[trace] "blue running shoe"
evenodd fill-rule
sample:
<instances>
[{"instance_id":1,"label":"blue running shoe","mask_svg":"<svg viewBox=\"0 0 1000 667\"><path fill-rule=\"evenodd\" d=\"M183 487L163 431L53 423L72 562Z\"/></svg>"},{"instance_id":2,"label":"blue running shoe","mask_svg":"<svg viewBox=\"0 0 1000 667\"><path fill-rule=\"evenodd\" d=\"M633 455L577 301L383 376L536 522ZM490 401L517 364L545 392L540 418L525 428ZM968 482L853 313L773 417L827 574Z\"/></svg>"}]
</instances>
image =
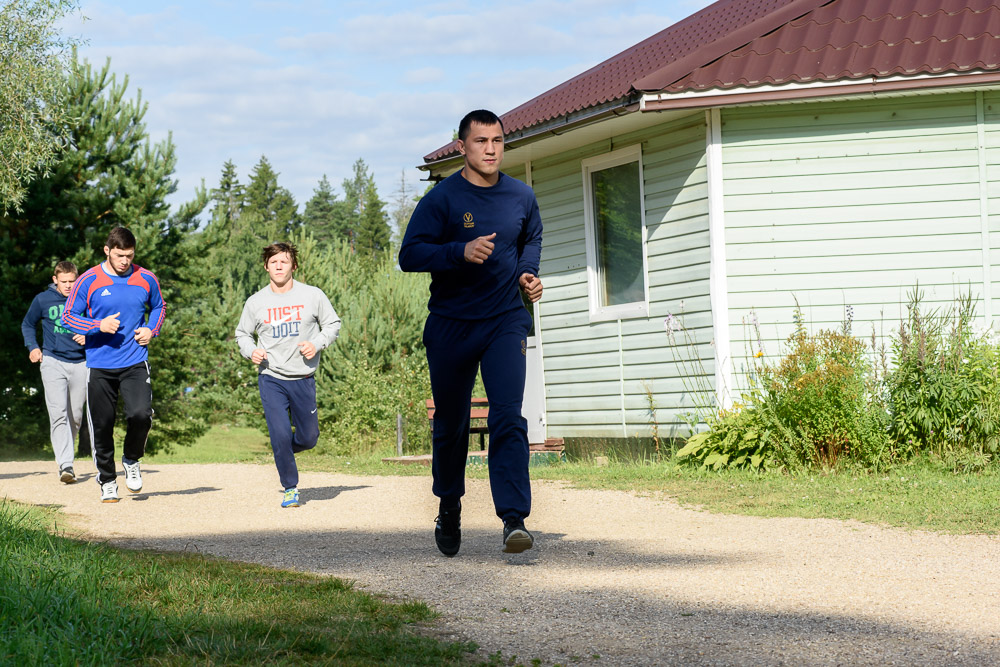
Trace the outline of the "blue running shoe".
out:
<instances>
[{"instance_id":1,"label":"blue running shoe","mask_svg":"<svg viewBox=\"0 0 1000 667\"><path fill-rule=\"evenodd\" d=\"M285 489L281 507L300 507L299 498L299 493L297 488Z\"/></svg>"}]
</instances>

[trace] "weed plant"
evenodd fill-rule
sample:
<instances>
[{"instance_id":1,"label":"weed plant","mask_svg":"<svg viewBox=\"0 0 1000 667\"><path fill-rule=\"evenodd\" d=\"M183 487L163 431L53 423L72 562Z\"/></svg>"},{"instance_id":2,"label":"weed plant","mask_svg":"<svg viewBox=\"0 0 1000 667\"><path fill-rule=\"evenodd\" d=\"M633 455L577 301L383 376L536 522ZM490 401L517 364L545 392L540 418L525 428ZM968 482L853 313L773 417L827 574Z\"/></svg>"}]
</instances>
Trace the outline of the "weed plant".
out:
<instances>
[{"instance_id":1,"label":"weed plant","mask_svg":"<svg viewBox=\"0 0 1000 667\"><path fill-rule=\"evenodd\" d=\"M773 363L766 358L756 317L752 315L749 323L751 352L748 356L747 388L731 409L718 410L707 419L708 430L690 437L677 456L716 469L728 467L758 469L777 468L794 469L806 466L833 466L842 458L878 466L887 447L885 406L878 400L881 394L872 390L870 369L864 344L851 334L852 314L848 308L840 331L824 330L814 334L807 330L801 310L797 305L793 315L795 329L786 342L787 352L779 362Z\"/></svg>"},{"instance_id":2,"label":"weed plant","mask_svg":"<svg viewBox=\"0 0 1000 667\"><path fill-rule=\"evenodd\" d=\"M876 471L925 453L958 471L982 471L996 462L1000 441L1000 380L997 369L1000 350L987 333L974 331L975 310L971 293L958 298L952 308L927 310L921 307L922 294L917 286L908 296L907 316L891 340L894 364L890 369L884 344L872 332L868 346L852 334L853 311L848 305L840 331L808 332L798 304L794 312L795 330L787 340L785 356L773 363L766 357L755 317L751 314L746 388L732 408L713 411L704 420L709 430L692 435L677 453L678 459L717 470L725 468L773 469L828 468L843 462Z\"/></svg>"},{"instance_id":3,"label":"weed plant","mask_svg":"<svg viewBox=\"0 0 1000 667\"><path fill-rule=\"evenodd\" d=\"M997 369L998 347L991 342L988 332L974 332L975 309L971 294L960 296L954 305L944 310L922 308L922 292L916 289L910 294L906 318L892 342L896 368L886 378L892 417L892 434L907 456L926 450L964 466L977 460L981 463L996 456L1000 439L1000 380Z\"/></svg>"},{"instance_id":4,"label":"weed plant","mask_svg":"<svg viewBox=\"0 0 1000 667\"><path fill-rule=\"evenodd\" d=\"M865 464L877 464L887 445L885 406L878 400L880 393L870 391L871 374L864 343L852 335L852 313L848 307L841 331L824 330L812 335L807 331L801 310L797 307L793 314L795 330L788 340L788 353L776 364L761 364L758 369L766 410L782 428L786 437L778 439L779 457L787 467L797 464L833 466L843 457Z\"/></svg>"}]
</instances>

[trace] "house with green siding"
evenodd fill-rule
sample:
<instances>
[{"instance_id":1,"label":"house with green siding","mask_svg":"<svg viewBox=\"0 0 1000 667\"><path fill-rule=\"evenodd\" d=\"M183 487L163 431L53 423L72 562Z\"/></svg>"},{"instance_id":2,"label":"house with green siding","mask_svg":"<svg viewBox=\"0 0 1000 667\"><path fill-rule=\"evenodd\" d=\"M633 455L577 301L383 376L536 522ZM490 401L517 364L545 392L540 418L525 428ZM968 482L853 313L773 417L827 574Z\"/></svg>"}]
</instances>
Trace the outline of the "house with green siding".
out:
<instances>
[{"instance_id":1,"label":"house with green siding","mask_svg":"<svg viewBox=\"0 0 1000 667\"><path fill-rule=\"evenodd\" d=\"M528 182L536 193L544 224L541 276L546 292L537 307L525 411L530 427L548 437L618 437L650 435L652 410L663 434L698 402L701 389L723 407L736 399L749 355L780 355L798 303L810 329L839 328L850 310L855 335L887 334L898 326L910 293L919 282L926 305L945 304L971 290L984 325L992 325L1000 305L1000 0L722 0L501 116L507 133L504 172ZM423 158L432 178L444 177L462 166L453 142Z\"/></svg>"}]
</instances>

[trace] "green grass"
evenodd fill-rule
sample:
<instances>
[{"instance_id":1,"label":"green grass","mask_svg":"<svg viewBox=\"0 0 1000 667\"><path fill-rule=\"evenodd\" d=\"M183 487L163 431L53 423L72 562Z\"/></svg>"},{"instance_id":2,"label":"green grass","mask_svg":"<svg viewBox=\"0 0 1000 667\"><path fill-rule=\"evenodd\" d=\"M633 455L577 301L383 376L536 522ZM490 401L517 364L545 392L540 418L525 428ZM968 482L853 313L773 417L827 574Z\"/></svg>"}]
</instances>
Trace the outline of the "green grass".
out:
<instances>
[{"instance_id":1,"label":"green grass","mask_svg":"<svg viewBox=\"0 0 1000 667\"><path fill-rule=\"evenodd\" d=\"M245 427L215 426L189 446L175 446L168 452L159 452L148 455L142 460L147 463L204 463L227 462L238 463L261 462L270 462L272 458L267 436L258 429Z\"/></svg>"},{"instance_id":2,"label":"green grass","mask_svg":"<svg viewBox=\"0 0 1000 667\"><path fill-rule=\"evenodd\" d=\"M565 480L580 488L610 489L671 496L684 505L715 512L774 517L851 519L876 524L949 533L1000 534L1000 468L993 466L982 472L958 474L938 461L927 458L896 466L878 474L856 469L842 468L794 473L701 470L669 460L654 462L637 454L634 448L610 453L610 465L594 466L593 457L598 451L587 451L575 462L531 468L532 479ZM394 456L394 451L388 450L338 457L312 451L296 455L301 470L363 475L430 475L429 467L383 463L383 457ZM257 429L233 430L227 435L211 430L204 440L239 440L244 431L265 451L252 460L271 463L265 437ZM236 461L226 451L244 452L246 447L236 445L214 449L219 461ZM487 479L486 467L470 465L467 469L468 478Z\"/></svg>"},{"instance_id":3,"label":"green grass","mask_svg":"<svg viewBox=\"0 0 1000 667\"><path fill-rule=\"evenodd\" d=\"M682 466L672 461L625 463L613 461L604 468L581 462L554 467L532 469L532 478L568 480L580 488L615 489L672 496L684 505L716 512L757 516L850 519L876 524L949 533L978 534L1000 534L1000 470L993 468L981 473L956 474L936 461L923 459L877 474L844 468L831 471L812 471L792 474L737 471L713 472Z\"/></svg>"},{"instance_id":4,"label":"green grass","mask_svg":"<svg viewBox=\"0 0 1000 667\"><path fill-rule=\"evenodd\" d=\"M424 603L395 604L355 590L342 580L228 562L197 555L173 555L128 551L66 539L50 532L56 514L0 500L0 664L91 665L127 664L346 665L468 665L473 644L441 642L426 635L422 627L435 616Z\"/></svg>"},{"instance_id":5,"label":"green grass","mask_svg":"<svg viewBox=\"0 0 1000 667\"><path fill-rule=\"evenodd\" d=\"M50 446L44 454L36 447L17 442L12 442L8 441L0 444L0 462L24 461L29 460L37 460L41 458L45 458L54 461L52 452Z\"/></svg>"}]
</instances>

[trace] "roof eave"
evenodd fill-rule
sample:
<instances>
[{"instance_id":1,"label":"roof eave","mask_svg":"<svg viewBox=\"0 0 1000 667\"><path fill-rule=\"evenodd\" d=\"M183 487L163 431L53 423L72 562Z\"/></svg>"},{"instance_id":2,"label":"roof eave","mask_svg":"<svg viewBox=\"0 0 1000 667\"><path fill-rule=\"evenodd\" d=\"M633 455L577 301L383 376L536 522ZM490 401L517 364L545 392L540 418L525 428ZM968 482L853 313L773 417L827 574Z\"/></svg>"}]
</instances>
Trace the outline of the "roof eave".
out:
<instances>
[{"instance_id":1,"label":"roof eave","mask_svg":"<svg viewBox=\"0 0 1000 667\"><path fill-rule=\"evenodd\" d=\"M846 96L871 95L882 93L995 85L1000 83L1000 71L979 72L964 73L953 72L941 74L883 78L870 77L830 82L789 83L750 88L713 89L702 91L687 91L675 93L651 93L643 95L639 103L641 110L647 112L670 110L709 108L752 104L784 102Z\"/></svg>"},{"instance_id":2,"label":"roof eave","mask_svg":"<svg viewBox=\"0 0 1000 667\"><path fill-rule=\"evenodd\" d=\"M511 150L546 137L565 133L605 119L612 116L619 116L640 111L640 96L634 92L627 96L598 105L579 110L505 135L505 147ZM435 172L447 170L462 162L462 156L456 152L418 166L420 170Z\"/></svg>"}]
</instances>

